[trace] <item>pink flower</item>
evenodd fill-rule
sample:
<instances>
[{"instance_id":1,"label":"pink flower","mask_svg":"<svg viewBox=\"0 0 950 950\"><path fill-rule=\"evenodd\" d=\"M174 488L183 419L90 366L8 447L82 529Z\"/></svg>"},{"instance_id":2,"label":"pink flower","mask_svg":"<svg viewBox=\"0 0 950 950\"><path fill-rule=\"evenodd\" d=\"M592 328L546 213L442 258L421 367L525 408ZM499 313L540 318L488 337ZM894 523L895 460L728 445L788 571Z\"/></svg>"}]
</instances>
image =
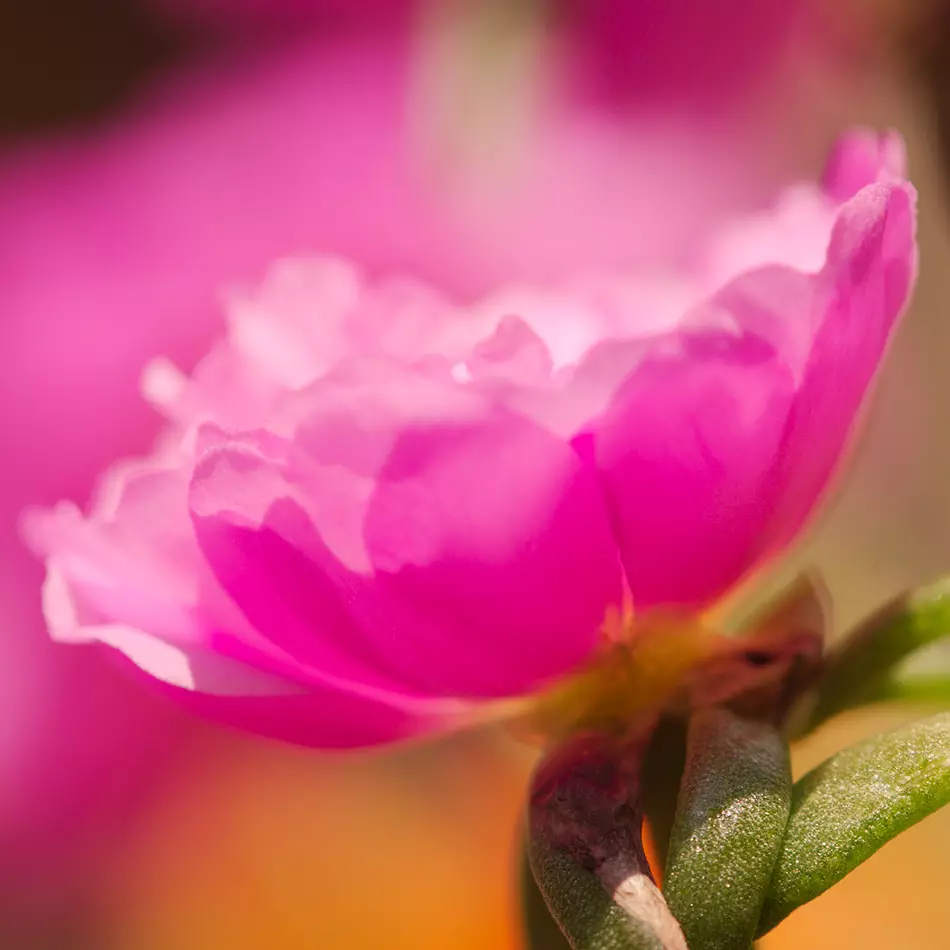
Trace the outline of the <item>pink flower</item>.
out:
<instances>
[{"instance_id":1,"label":"pink flower","mask_svg":"<svg viewBox=\"0 0 950 950\"><path fill-rule=\"evenodd\" d=\"M30 544L48 560L43 606L54 639L106 642L203 714L270 735L317 746L355 746L386 742L459 724L482 701L530 693L581 668L597 647L605 617L630 595L638 616L665 605L701 611L795 537L827 484L908 294L915 272L914 191L894 167L899 141L858 134L842 144L822 190L802 187L773 212L733 228L689 281L606 279L555 290L513 289L464 308L409 280L369 284L340 260L289 261L275 267L260 292L231 300L228 335L187 379L166 363L153 364L144 391L170 421L152 456L113 468L86 517L69 503L27 519Z\"/></svg>"},{"instance_id":2,"label":"pink flower","mask_svg":"<svg viewBox=\"0 0 950 950\"><path fill-rule=\"evenodd\" d=\"M734 107L739 102L748 100L757 83L772 81L792 59L800 59L805 51L834 60L843 52L835 34L841 31L824 4L815 0L552 0L562 32L569 40L592 91L617 101L684 103L707 110Z\"/></svg>"}]
</instances>

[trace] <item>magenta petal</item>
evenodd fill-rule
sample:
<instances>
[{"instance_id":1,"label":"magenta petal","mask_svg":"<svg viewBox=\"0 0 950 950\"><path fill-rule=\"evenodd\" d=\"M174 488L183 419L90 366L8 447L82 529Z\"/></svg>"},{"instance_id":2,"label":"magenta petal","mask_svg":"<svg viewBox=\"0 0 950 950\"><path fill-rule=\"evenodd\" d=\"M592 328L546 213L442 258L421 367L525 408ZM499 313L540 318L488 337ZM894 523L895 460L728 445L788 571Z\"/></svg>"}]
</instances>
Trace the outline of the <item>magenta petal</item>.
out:
<instances>
[{"instance_id":1,"label":"magenta petal","mask_svg":"<svg viewBox=\"0 0 950 950\"><path fill-rule=\"evenodd\" d=\"M875 376L898 319L906 305L916 274L914 190L907 184L879 184L864 189L843 208L835 228L822 281L830 300L806 362L773 477L775 492L767 544L774 549L788 543L802 525L825 488L848 443L863 399Z\"/></svg>"},{"instance_id":2,"label":"magenta petal","mask_svg":"<svg viewBox=\"0 0 950 950\"><path fill-rule=\"evenodd\" d=\"M25 525L31 541L42 554L51 550L43 593L43 610L52 637L65 642L97 642L111 647L181 703L213 719L288 741L335 747L372 744L452 727L464 710L460 703L427 699L379 682L358 669L350 680L303 665L257 632L224 596L202 565L186 514L187 487L181 473L131 468L113 474L111 491L103 492L95 515L86 521L67 506L48 513L33 512Z\"/></svg>"},{"instance_id":3,"label":"magenta petal","mask_svg":"<svg viewBox=\"0 0 950 950\"><path fill-rule=\"evenodd\" d=\"M702 605L714 599L752 565L765 513L759 489L770 473L793 396L793 379L776 352L756 336L707 331L669 340L670 352L659 352L641 364L620 389L597 429L595 450L614 518L615 528L636 610L658 605Z\"/></svg>"},{"instance_id":4,"label":"magenta petal","mask_svg":"<svg viewBox=\"0 0 950 950\"><path fill-rule=\"evenodd\" d=\"M830 198L839 203L849 200L867 185L880 181L900 180L906 178L907 172L906 148L900 135L894 131L878 132L871 130L856 130L841 136L836 143L826 163L821 182L822 189Z\"/></svg>"},{"instance_id":5,"label":"magenta petal","mask_svg":"<svg viewBox=\"0 0 950 950\"><path fill-rule=\"evenodd\" d=\"M621 577L616 551L594 470L559 439L516 414L496 410L485 424L418 427L402 433L379 477L368 511L365 537L381 591L408 609L410 620L396 645L412 678L461 696L515 695L566 672L585 659L597 641L607 606L621 602Z\"/></svg>"},{"instance_id":6,"label":"magenta petal","mask_svg":"<svg viewBox=\"0 0 950 950\"><path fill-rule=\"evenodd\" d=\"M410 429L372 409L372 434L361 430L358 416L338 417L329 398L324 419L317 414L298 434L295 459L277 461L250 454L246 446L220 448L197 468L192 489L192 512L200 544L219 580L253 625L266 637L310 667L387 688L394 680L429 696L513 696L575 667L593 648L608 605L620 601L620 568L596 477L568 445L523 418L495 409L472 421L418 421Z\"/></svg>"},{"instance_id":7,"label":"magenta petal","mask_svg":"<svg viewBox=\"0 0 950 950\"><path fill-rule=\"evenodd\" d=\"M139 631L103 628L100 638L128 658L131 675L148 674L149 682L181 706L215 722L279 740L321 748L352 748L370 746L458 727L465 722L466 709L459 703L416 702L401 694L374 693L360 686L338 682L310 682L305 689L297 683L272 677L260 670L260 660L249 666L209 651L180 651Z\"/></svg>"},{"instance_id":8,"label":"magenta petal","mask_svg":"<svg viewBox=\"0 0 950 950\"><path fill-rule=\"evenodd\" d=\"M217 579L255 631L303 666L383 690L397 686L384 654L375 654L368 646L353 612L361 610L367 623L387 624L384 613L370 613L376 605L366 579L347 569L330 550L295 497L295 489L281 461L268 458L247 444L227 443L208 452L196 468L191 487L191 511L197 539Z\"/></svg>"},{"instance_id":9,"label":"magenta petal","mask_svg":"<svg viewBox=\"0 0 950 950\"><path fill-rule=\"evenodd\" d=\"M228 726L253 732L259 735L309 747L331 749L349 749L370 747L447 730L459 724L449 713L443 716L418 716L392 705L332 690L317 690L299 696L253 697L214 696L170 687L175 701L197 714Z\"/></svg>"},{"instance_id":10,"label":"magenta petal","mask_svg":"<svg viewBox=\"0 0 950 950\"><path fill-rule=\"evenodd\" d=\"M871 184L840 209L823 270L813 275L775 266L741 276L716 296L709 310L728 314L741 333L702 329L670 340L630 374L596 429L596 451L636 607L669 604L705 606L722 594L766 555L788 544L800 529L831 476L910 289L915 269L913 191L907 184Z\"/></svg>"}]
</instances>

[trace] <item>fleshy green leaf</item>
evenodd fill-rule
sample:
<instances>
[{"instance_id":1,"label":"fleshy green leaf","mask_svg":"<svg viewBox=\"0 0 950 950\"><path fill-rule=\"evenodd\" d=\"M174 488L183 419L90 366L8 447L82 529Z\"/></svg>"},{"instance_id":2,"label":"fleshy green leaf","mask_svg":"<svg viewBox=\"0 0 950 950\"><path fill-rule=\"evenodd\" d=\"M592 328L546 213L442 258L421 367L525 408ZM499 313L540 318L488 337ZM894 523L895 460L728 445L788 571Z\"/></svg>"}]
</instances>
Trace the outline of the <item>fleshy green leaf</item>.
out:
<instances>
[{"instance_id":1,"label":"fleshy green leaf","mask_svg":"<svg viewBox=\"0 0 950 950\"><path fill-rule=\"evenodd\" d=\"M787 744L771 725L744 720L721 708L698 712L690 724L686 763L670 845L664 892L670 908L684 931L690 950L749 950L781 843L790 808L791 786Z\"/></svg>"},{"instance_id":2,"label":"fleshy green leaf","mask_svg":"<svg viewBox=\"0 0 950 950\"><path fill-rule=\"evenodd\" d=\"M833 715L845 709L892 697L895 692L892 682L895 668L912 653L927 645L950 635L950 580L945 579L931 586L898 598L867 619L830 654L820 680L816 686L801 733L810 731Z\"/></svg>"},{"instance_id":3,"label":"fleshy green leaf","mask_svg":"<svg viewBox=\"0 0 950 950\"><path fill-rule=\"evenodd\" d=\"M890 677L882 683L877 699L884 701L904 701L937 704L944 706L950 705L950 673L941 672L927 673L906 673L900 672Z\"/></svg>"},{"instance_id":4,"label":"fleshy green leaf","mask_svg":"<svg viewBox=\"0 0 950 950\"><path fill-rule=\"evenodd\" d=\"M612 899L595 874L587 870L562 852L535 841L530 847L531 865L545 900L566 936L571 950L665 950L663 941L654 934L648 923L628 916Z\"/></svg>"},{"instance_id":5,"label":"fleshy green leaf","mask_svg":"<svg viewBox=\"0 0 950 950\"><path fill-rule=\"evenodd\" d=\"M829 758L794 785L790 818L761 919L759 934L767 932L795 909L824 892L900 833L950 801L950 712L866 740Z\"/></svg>"},{"instance_id":6,"label":"fleshy green leaf","mask_svg":"<svg viewBox=\"0 0 950 950\"><path fill-rule=\"evenodd\" d=\"M531 950L570 950L570 946L551 914L538 887L531 869L527 854L521 855L520 879L522 912L526 938L526 946Z\"/></svg>"},{"instance_id":7,"label":"fleshy green leaf","mask_svg":"<svg viewBox=\"0 0 950 950\"><path fill-rule=\"evenodd\" d=\"M942 709L950 705L950 640L941 639L916 651L893 667L877 682L873 693L868 692L870 702L898 701L937 704Z\"/></svg>"}]
</instances>

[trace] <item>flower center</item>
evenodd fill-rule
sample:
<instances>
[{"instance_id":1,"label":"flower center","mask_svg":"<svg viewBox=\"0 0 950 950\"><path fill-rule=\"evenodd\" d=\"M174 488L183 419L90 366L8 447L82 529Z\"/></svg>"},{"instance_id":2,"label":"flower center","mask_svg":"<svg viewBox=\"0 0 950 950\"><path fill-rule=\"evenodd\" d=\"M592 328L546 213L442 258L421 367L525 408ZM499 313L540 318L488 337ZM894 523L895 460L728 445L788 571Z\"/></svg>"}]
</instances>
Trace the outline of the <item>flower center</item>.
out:
<instances>
[{"instance_id":1,"label":"flower center","mask_svg":"<svg viewBox=\"0 0 950 950\"><path fill-rule=\"evenodd\" d=\"M603 627L604 644L582 670L548 688L533 698L518 724L534 736L557 740L578 732L625 733L635 728L638 724L684 699L696 672L721 653L725 638L705 625L700 618L683 614L657 612L639 619L614 611L608 617Z\"/></svg>"}]
</instances>

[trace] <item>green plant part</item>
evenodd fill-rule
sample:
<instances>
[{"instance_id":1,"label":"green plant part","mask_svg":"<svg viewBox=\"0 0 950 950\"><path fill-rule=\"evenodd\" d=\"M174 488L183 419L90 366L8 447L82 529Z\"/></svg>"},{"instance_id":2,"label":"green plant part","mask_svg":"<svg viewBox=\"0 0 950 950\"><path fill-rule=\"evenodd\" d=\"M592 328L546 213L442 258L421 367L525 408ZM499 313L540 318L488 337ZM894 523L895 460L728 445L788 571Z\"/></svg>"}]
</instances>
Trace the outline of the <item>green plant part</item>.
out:
<instances>
[{"instance_id":1,"label":"green plant part","mask_svg":"<svg viewBox=\"0 0 950 950\"><path fill-rule=\"evenodd\" d=\"M944 713L863 741L829 758L794 784L789 822L762 913L758 934L766 933L798 907L826 891L893 838L950 801L950 713Z\"/></svg>"},{"instance_id":2,"label":"green plant part","mask_svg":"<svg viewBox=\"0 0 950 950\"><path fill-rule=\"evenodd\" d=\"M690 724L686 762L670 844L664 893L670 908L683 928L690 950L750 950L789 814L792 784L786 743L774 726L745 720L724 709L711 709L697 712Z\"/></svg>"}]
</instances>

